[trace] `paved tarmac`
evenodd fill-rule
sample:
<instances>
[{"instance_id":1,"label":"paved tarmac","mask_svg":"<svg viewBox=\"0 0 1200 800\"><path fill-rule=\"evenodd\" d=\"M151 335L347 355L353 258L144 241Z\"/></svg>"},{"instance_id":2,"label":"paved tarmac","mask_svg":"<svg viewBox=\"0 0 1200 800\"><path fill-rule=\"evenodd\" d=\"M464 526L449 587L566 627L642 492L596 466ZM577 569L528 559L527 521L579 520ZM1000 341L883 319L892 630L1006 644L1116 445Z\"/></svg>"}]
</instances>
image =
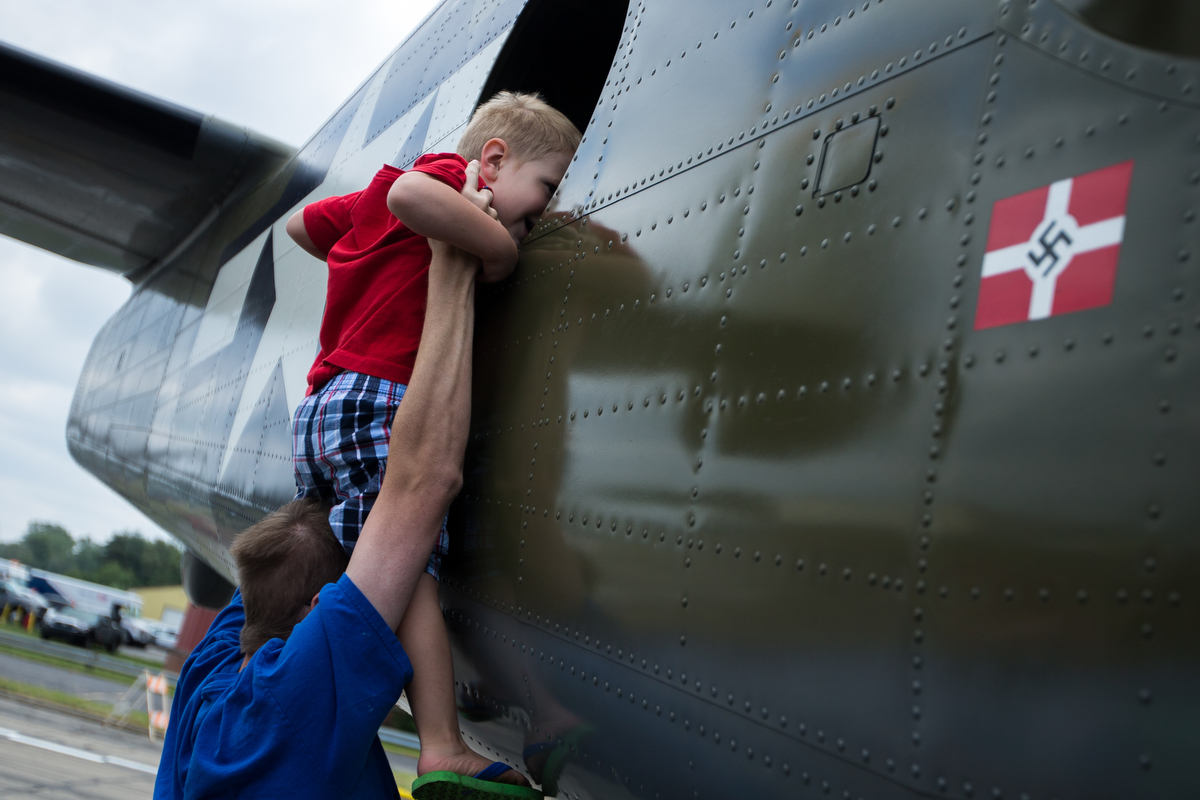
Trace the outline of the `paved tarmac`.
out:
<instances>
[{"instance_id":1,"label":"paved tarmac","mask_svg":"<svg viewBox=\"0 0 1200 800\"><path fill-rule=\"evenodd\" d=\"M147 736L119 729L101 727L100 723L0 698L0 796L6 800L45 799L64 800L138 800L151 797L161 749L161 742L151 742Z\"/></svg>"},{"instance_id":2,"label":"paved tarmac","mask_svg":"<svg viewBox=\"0 0 1200 800\"><path fill-rule=\"evenodd\" d=\"M86 699L113 705L121 698L132 683L133 679L126 683L120 683L71 670L59 668L38 662L6 654L0 654L0 676L25 683L52 689L71 694Z\"/></svg>"}]
</instances>

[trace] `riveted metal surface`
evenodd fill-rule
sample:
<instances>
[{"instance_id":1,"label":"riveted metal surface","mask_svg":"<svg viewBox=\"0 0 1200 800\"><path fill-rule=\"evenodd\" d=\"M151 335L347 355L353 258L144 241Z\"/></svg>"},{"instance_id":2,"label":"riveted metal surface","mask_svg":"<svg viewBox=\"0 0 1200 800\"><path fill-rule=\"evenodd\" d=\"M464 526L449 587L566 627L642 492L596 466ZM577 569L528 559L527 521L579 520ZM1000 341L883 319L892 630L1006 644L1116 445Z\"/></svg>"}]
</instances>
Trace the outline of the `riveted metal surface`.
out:
<instances>
[{"instance_id":1,"label":"riveted metal surface","mask_svg":"<svg viewBox=\"0 0 1200 800\"><path fill-rule=\"evenodd\" d=\"M957 786L963 782L1091 796L1177 793L1193 753L1174 733L1200 710L1200 693L1168 665L1196 662L1195 613L1162 600L1182 588L1183 572L1198 557L1191 524L1200 512L1190 478L1197 473L1197 430L1178 426L1161 404L1196 395L1196 374L1181 361L1195 348L1183 329L1196 288L1194 269L1178 253L1196 248L1195 229L1183 219L1196 194L1187 187L1198 160L1195 137L1200 121L1194 106L1171 103L1080 69L1068 56L1090 46L1088 34L1059 12L1054 26L1031 17L1028 40L1011 36L993 46L990 88L979 126L977 200L963 209L979 219L961 230L974 234L965 249L961 346L952 359L945 415L928 417L943 432L930 442L942 449L931 513L928 585L947 589L947 597L926 600L921 745L931 767ZM1113 305L1024 324L970 331L989 215L996 200L1129 159L1134 162ZM1068 762L1104 761L1113 767L1064 779L1056 764L1040 758L1047 751ZM1032 35L1046 29L1074 48L1053 59ZM1145 685L1167 692L1172 700L1147 707L1134 701ZM997 737L995 732L1017 720L1044 720L1019 736ZM941 712L964 701L981 712L971 722ZM1153 752L1154 770L1144 771L1137 759ZM1097 670L1103 653L1123 654ZM1097 70L1109 54L1093 47ZM1166 60L1136 53L1141 63ZM996 742L983 757L979 743Z\"/></svg>"},{"instance_id":2,"label":"riveted metal surface","mask_svg":"<svg viewBox=\"0 0 1200 800\"><path fill-rule=\"evenodd\" d=\"M524 0L492 0L486 3L442 2L405 41L387 63L379 99L374 108L364 146L371 142L441 84L510 25L524 4Z\"/></svg>"},{"instance_id":3,"label":"riveted metal surface","mask_svg":"<svg viewBox=\"0 0 1200 800\"><path fill-rule=\"evenodd\" d=\"M709 9L679 17L670 6L640 4L633 8L633 23L593 118L593 133L581 146L555 208L591 210L753 140L755 136L826 108L920 66L926 60L965 44L990 30L995 12L984 3L927 2L915 5L869 3L863 8L831 2L796 4L782 2ZM887 29L887 47L860 49L845 43ZM719 97L720 113L693 114L696 107L714 108L715 87L737 88Z\"/></svg>"},{"instance_id":4,"label":"riveted metal surface","mask_svg":"<svg viewBox=\"0 0 1200 800\"><path fill-rule=\"evenodd\" d=\"M1200 64L1168 53L1128 46L1086 25L1056 2L1024 2L999 3L998 28L1047 55L1114 86L1120 86L1174 102L1195 106L1200 102ZM1164 12L1151 28L1169 24L1169 16ZM1143 36L1150 31L1144 28L1134 36ZM1171 36L1160 34L1159 39L1166 40ZM1079 0L1066 0L1078 5ZM1152 8L1150 3L1142 9Z\"/></svg>"},{"instance_id":5,"label":"riveted metal surface","mask_svg":"<svg viewBox=\"0 0 1200 800\"><path fill-rule=\"evenodd\" d=\"M967 140L976 123L977 93L953 90L959 73L983 70L991 48L983 43L957 50L930 65L921 79L904 77L839 103L545 235L531 245L511 288L481 324L481 342L499 342L496 371L517 385L510 410L483 399L476 426L480 448L498 461L529 463L529 474L488 470L472 494L532 504L532 517L506 513L515 555L515 606L628 651L660 668L654 679L707 708L710 718L750 727L762 741L818 759L853 760L857 771L886 776L909 753L908 626L915 521L919 516L925 416L938 395L930 366L938 356L942 294L927 260L952 262L958 252L953 214L920 212L959 195L969 162L960 155L930 181L927 162L880 161L876 182L797 216L796 203L812 201L800 180L815 181L817 165L794 172L762 171L762 162L822 153L813 129L835 130L839 119L880 117L888 125L879 150L916 148L937 135ZM566 570L589 576L589 596L546 594ZM550 423L540 426L506 425L524 404ZM798 660L794 655L808 646L822 655ZM909 186L925 180L915 201Z\"/></svg>"},{"instance_id":6,"label":"riveted metal surface","mask_svg":"<svg viewBox=\"0 0 1200 800\"><path fill-rule=\"evenodd\" d=\"M501 341L493 374L520 387L500 401L482 400L476 424L478 451L517 468L482 472L471 496L515 503L499 529L513 559L488 562L509 572L515 617L542 638L529 680L554 642L560 665L582 650L599 655L600 682L580 681L605 701L606 663L647 676L651 712L725 731L739 757L760 764L767 749L810 777L853 764L847 792L884 779L885 792L1031 791L1086 794L1112 779L1101 770L1093 783L1033 755L1058 747L1074 765L1125 753L1131 787L1142 775L1133 755L1162 745L1108 732L1063 740L1055 727L996 746L988 744L1024 714L1067 719L1104 706L1115 677L1067 688L1051 676L1077 675L1080 650L1053 668L996 632L1007 653L979 644L980 633L1024 625L1029 604L1044 618L1066 601L1048 566L1022 562L1020 582L997 577L1006 552L1071 551L1072 529L1106 549L1104 528L1129 530L1101 504L1070 511L1072 484L1084 503L1097 488L1081 478L1097 444L1063 446L1072 427L1093 431L1111 411L1065 407L1058 384L1041 376L1038 392L1013 395L1002 370L1016 365L979 356L974 374L963 371L972 304L992 201L1106 163L1037 163L1037 156L997 146L1005 93L997 91L997 37L959 37L956 25L949 52L925 49L923 68L802 110L802 121L784 122L690 157L679 141L712 134L691 124L656 147L618 148L631 126L618 115L638 98L636 44L620 58L608 86L615 109L601 107L563 187L560 213L527 248L520 273L481 325L481 341ZM1110 113L1126 99L1154 108L1157 103L1072 71L1073 86L1047 80L1046 64L1031 63L1010 94L1021 115L1008 123L1022 137L1056 117L1085 129L1088 104ZM826 192L815 185L825 142L850 126L879 125L862 182ZM649 796L634 747L579 762L581 787L603 778L614 791L626 775ZM568 686L523 705L532 720L572 698L569 712L599 726L620 724L618 711L580 696ZM713 81L703 60L673 57L670 103L689 103L688 87ZM1043 447L1053 449L1058 469L1012 467ZM1051 370L1072 351L1029 357L1037 346L1021 341L1022 357ZM981 386L964 414L968 380L987 370L1003 382ZM997 718L992 728L955 709L963 698ZM1037 522L1016 533L1009 529L1022 508L1038 509ZM958 454L969 436L971 460L986 471L968 476ZM1188 129L1176 122L1158 133L1190 143ZM1079 644L1065 636L1041 652L1045 658ZM980 150L1000 179L976 177ZM995 599L974 600L966 583L984 583ZM646 37L651 12L638 9L633 30ZM1044 510L1061 499L1074 527ZM1146 712L1114 690L1123 713ZM1187 701L1163 734L1192 712L1191 691ZM1067 475L1058 493L1048 486L1048 472ZM1128 394L1110 394L1113 410L1129 406ZM1012 426L995 428L1004 408L1012 408ZM1154 248L1130 238L1124 247L1149 254ZM662 126L672 119L643 113L637 119ZM721 776L705 774L699 785L720 786ZM1080 404L1097 389L1080 382ZM1044 339L1032 325L1014 333ZM971 608L992 609L976 624ZM1097 88L1120 95L1086 99ZM1170 255L1190 244L1161 244ZM966 412L979 420L967 434ZM957 749L974 740L970 758Z\"/></svg>"},{"instance_id":7,"label":"riveted metal surface","mask_svg":"<svg viewBox=\"0 0 1200 800\"><path fill-rule=\"evenodd\" d=\"M224 211L143 284L98 338L80 380L67 433L74 456L232 580L228 543L254 519L290 497L287 424L302 394L324 299L324 267L287 243L282 221L302 203L359 189L380 164L452 147L482 87L540 89L564 98L588 129L554 201L527 241L512 279L479 291L472 430L441 598L452 637L461 723L474 747L531 773L568 798L1189 796L1196 793L1192 728L1200 701L1195 607L1186 578L1196 571L1197 370L1200 331L1195 266L1200 160L1194 62L1131 47L1097 33L1049 0L692 3L639 1L596 10L540 3L509 1L443 4L297 156L299 164ZM1082 310L1001 323L981 312L983 265L998 202L1132 161L1111 293ZM614 22L624 13L619 41L571 31L572 63L537 62L536 37L570 19ZM544 748L561 742L564 771L548 776ZM1041 263L1062 241L1043 237Z\"/></svg>"}]
</instances>

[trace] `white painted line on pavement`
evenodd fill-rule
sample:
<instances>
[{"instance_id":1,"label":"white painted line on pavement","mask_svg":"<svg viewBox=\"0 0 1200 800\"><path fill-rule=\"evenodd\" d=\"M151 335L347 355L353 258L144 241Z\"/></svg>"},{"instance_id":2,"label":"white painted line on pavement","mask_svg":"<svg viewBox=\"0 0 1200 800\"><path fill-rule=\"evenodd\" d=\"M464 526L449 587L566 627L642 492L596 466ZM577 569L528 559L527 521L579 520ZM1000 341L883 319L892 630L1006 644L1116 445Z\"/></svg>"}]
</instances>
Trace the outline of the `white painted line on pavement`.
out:
<instances>
[{"instance_id":1,"label":"white painted line on pavement","mask_svg":"<svg viewBox=\"0 0 1200 800\"><path fill-rule=\"evenodd\" d=\"M124 767L149 774L157 775L157 766L147 764L130 760L115 756L104 756L105 763Z\"/></svg>"},{"instance_id":2,"label":"white painted line on pavement","mask_svg":"<svg viewBox=\"0 0 1200 800\"><path fill-rule=\"evenodd\" d=\"M4 728L0 728L0 738L87 761L94 763L103 763L122 767L153 775L157 774L157 766L134 761L115 756L102 755L79 749L66 746L53 742L24 735L17 731Z\"/></svg>"}]
</instances>

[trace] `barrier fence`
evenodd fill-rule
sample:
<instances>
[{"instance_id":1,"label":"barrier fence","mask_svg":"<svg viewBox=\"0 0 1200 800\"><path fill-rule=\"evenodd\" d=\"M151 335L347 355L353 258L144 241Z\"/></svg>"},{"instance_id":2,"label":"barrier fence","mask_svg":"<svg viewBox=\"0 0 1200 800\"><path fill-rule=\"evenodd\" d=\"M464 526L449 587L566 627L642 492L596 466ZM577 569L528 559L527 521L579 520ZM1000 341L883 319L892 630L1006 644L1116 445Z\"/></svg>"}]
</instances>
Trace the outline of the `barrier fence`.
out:
<instances>
[{"instance_id":1,"label":"barrier fence","mask_svg":"<svg viewBox=\"0 0 1200 800\"><path fill-rule=\"evenodd\" d=\"M28 636L0 630L0 644L33 653L51 656L92 668L100 667L108 671L132 678L138 678L148 666L140 665L103 655L96 651L68 645L32 638ZM170 685L174 685L178 675L172 672L163 673Z\"/></svg>"}]
</instances>

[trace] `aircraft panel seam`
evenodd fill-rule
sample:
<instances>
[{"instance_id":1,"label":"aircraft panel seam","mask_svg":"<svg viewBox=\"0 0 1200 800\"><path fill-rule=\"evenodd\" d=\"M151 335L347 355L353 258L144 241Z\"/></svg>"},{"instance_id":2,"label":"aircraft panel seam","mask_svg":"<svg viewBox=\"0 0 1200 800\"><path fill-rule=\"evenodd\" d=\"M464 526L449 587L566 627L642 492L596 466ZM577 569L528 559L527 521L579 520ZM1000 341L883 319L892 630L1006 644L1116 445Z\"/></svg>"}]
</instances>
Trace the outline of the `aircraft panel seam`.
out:
<instances>
[{"instance_id":1,"label":"aircraft panel seam","mask_svg":"<svg viewBox=\"0 0 1200 800\"><path fill-rule=\"evenodd\" d=\"M867 86L853 89L837 102L803 111L765 131L746 139L746 141L725 147L719 152L702 160L679 167L673 164L674 171L651 184L631 189L610 201L596 201L574 209L554 212L559 216L547 224L544 230L536 230L526 242L531 243L599 209L609 208L630 197L666 183L681 174L717 161L721 158L766 138L771 134L824 112L829 108L870 89L875 89L913 73L922 67L967 50L981 42L996 35L993 29L974 37L965 39L962 44L929 57L917 64Z\"/></svg>"}]
</instances>

